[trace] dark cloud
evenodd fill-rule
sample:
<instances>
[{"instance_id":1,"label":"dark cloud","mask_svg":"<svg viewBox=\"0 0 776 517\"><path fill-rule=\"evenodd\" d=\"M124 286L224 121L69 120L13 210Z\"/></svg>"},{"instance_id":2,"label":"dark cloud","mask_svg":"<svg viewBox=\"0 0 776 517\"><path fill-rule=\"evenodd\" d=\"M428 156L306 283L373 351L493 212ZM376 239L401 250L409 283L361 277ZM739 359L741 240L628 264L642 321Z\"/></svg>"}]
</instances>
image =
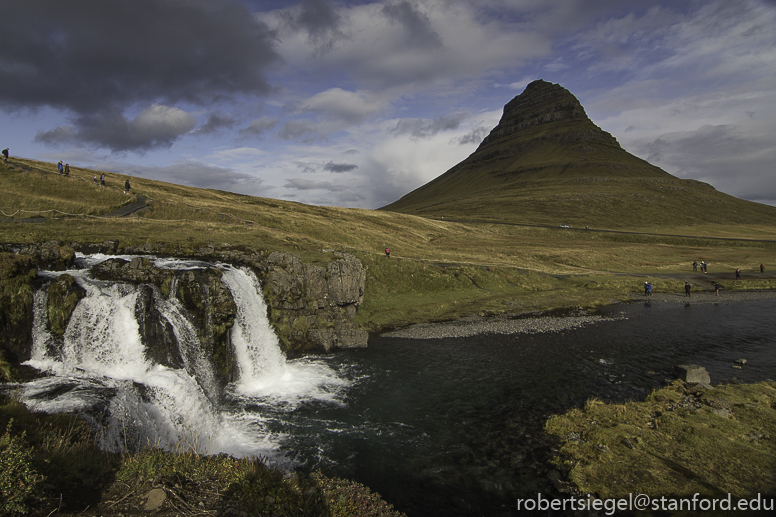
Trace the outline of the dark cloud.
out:
<instances>
[{"instance_id":1,"label":"dark cloud","mask_svg":"<svg viewBox=\"0 0 776 517\"><path fill-rule=\"evenodd\" d=\"M459 114L448 115L436 118L432 120L422 119L401 119L392 131L397 134L410 134L412 138L421 139L430 138L441 131L452 130L457 129L460 125L461 121L468 115L464 113L457 113Z\"/></svg>"},{"instance_id":2,"label":"dark cloud","mask_svg":"<svg viewBox=\"0 0 776 517\"><path fill-rule=\"evenodd\" d=\"M474 143L478 144L489 134L490 130L482 126L478 126L470 132L463 136L455 140L458 144L463 145Z\"/></svg>"},{"instance_id":3,"label":"dark cloud","mask_svg":"<svg viewBox=\"0 0 776 517\"><path fill-rule=\"evenodd\" d=\"M208 117L207 121L194 131L198 134L210 134L215 133L221 130L229 129L233 128L237 121L232 116L216 113L211 113Z\"/></svg>"},{"instance_id":4,"label":"dark cloud","mask_svg":"<svg viewBox=\"0 0 776 517\"><path fill-rule=\"evenodd\" d=\"M51 131L41 132L36 135L35 141L51 145L67 145L104 147L119 152L134 150L143 151L163 147L170 147L179 136L188 132L195 126L195 120L193 116L179 109L156 104L139 113L134 119L128 120L119 110L108 110L77 117L74 122L75 126L60 126Z\"/></svg>"},{"instance_id":5,"label":"dark cloud","mask_svg":"<svg viewBox=\"0 0 776 517\"><path fill-rule=\"evenodd\" d=\"M324 0L303 0L298 10L284 12L283 17L286 24L295 30L304 30L308 35L308 41L320 51L330 50L338 38L344 37L340 27L342 21L340 16L330 4Z\"/></svg>"},{"instance_id":6,"label":"dark cloud","mask_svg":"<svg viewBox=\"0 0 776 517\"><path fill-rule=\"evenodd\" d=\"M354 164L341 163L341 164L329 162L324 165L324 170L327 171L337 173L349 172L358 168L358 166Z\"/></svg>"},{"instance_id":7,"label":"dark cloud","mask_svg":"<svg viewBox=\"0 0 776 517\"><path fill-rule=\"evenodd\" d=\"M392 22L401 24L404 28L407 34L407 44L411 46L418 46L426 48L441 47L442 43L440 36L433 30L428 16L416 9L414 5L407 1L401 2L384 6L382 12Z\"/></svg>"},{"instance_id":8,"label":"dark cloud","mask_svg":"<svg viewBox=\"0 0 776 517\"><path fill-rule=\"evenodd\" d=\"M180 101L203 104L233 93L264 94L271 91L263 72L278 59L271 32L238 3L227 0L134 0L130 2L108 2L101 0L26 0L22 2L3 2L2 17L3 29L0 33L0 106L11 108L50 106L84 114L124 107L138 102L148 104L155 102L170 104Z\"/></svg>"},{"instance_id":9,"label":"dark cloud","mask_svg":"<svg viewBox=\"0 0 776 517\"><path fill-rule=\"evenodd\" d=\"M261 118L252 121L250 125L240 130L240 133L244 135L249 135L258 136L274 128L277 124L277 120L266 117Z\"/></svg>"}]
</instances>

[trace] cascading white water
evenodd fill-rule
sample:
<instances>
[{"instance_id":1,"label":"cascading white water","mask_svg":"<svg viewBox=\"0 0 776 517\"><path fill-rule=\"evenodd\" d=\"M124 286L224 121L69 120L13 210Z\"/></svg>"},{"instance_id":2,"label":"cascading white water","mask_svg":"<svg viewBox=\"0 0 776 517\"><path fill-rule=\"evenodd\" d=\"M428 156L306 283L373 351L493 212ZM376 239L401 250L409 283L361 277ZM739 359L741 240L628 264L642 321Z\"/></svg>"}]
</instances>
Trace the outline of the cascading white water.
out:
<instances>
[{"instance_id":1,"label":"cascading white water","mask_svg":"<svg viewBox=\"0 0 776 517\"><path fill-rule=\"evenodd\" d=\"M236 321L231 333L231 338L238 361L240 372L240 385L246 389L256 388L260 389L284 374L286 363L285 358L279 346L277 337L269 324L266 305L260 295L260 285L254 274L242 269L224 268L222 280L230 290L237 307Z\"/></svg>"},{"instance_id":2,"label":"cascading white water","mask_svg":"<svg viewBox=\"0 0 776 517\"><path fill-rule=\"evenodd\" d=\"M73 311L63 338L54 337L46 328L46 291L36 292L32 356L28 364L51 373L52 377L32 381L22 387L22 397L28 405L47 412L88 411L91 419L102 427L101 443L108 450L120 450L149 444L163 447L182 444L207 453L224 452L238 456L259 455L282 461L279 451L280 436L267 432L265 411L289 411L308 400L338 402L343 388L350 385L323 362L313 358L287 362L267 318L259 282L249 270L220 265L224 282L231 291L237 307L237 316L231 336L240 373L229 408L217 407L221 396L212 366L205 356L195 330L180 303L174 296L176 284L172 282L170 298L164 300L155 288L150 304L172 328L185 367L178 369L158 365L148 358L136 314L145 310L139 287L129 284L93 280L84 269L68 271L87 292ZM158 262L170 269L192 269L210 265L165 259ZM101 256L83 260L89 266L111 257ZM58 273L44 273L54 278Z\"/></svg>"},{"instance_id":3,"label":"cascading white water","mask_svg":"<svg viewBox=\"0 0 776 517\"><path fill-rule=\"evenodd\" d=\"M267 308L262 296L260 282L250 270L224 267L222 281L229 287L237 306L236 321L231 333L231 338L238 360L240 378L235 388L238 395L269 400L275 404L281 403L292 408L307 400L336 402L342 389L351 385L325 364L311 359L287 361L267 317Z\"/></svg>"}]
</instances>

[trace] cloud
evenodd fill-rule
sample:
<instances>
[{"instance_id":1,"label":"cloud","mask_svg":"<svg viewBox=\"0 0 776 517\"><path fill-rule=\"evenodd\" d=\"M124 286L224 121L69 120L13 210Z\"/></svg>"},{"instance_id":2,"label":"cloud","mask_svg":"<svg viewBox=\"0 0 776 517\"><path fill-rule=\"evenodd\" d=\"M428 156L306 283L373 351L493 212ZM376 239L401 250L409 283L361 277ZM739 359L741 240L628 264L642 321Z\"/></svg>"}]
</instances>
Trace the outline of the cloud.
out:
<instances>
[{"instance_id":1,"label":"cloud","mask_svg":"<svg viewBox=\"0 0 776 517\"><path fill-rule=\"evenodd\" d=\"M211 113L205 123L195 130L195 133L208 135L224 130L230 129L234 127L237 121L232 116L218 113Z\"/></svg>"},{"instance_id":2,"label":"cloud","mask_svg":"<svg viewBox=\"0 0 776 517\"><path fill-rule=\"evenodd\" d=\"M277 125L278 120L267 117L262 117L259 119L255 119L246 127L240 130L241 135L249 135L258 136L272 129Z\"/></svg>"},{"instance_id":3,"label":"cloud","mask_svg":"<svg viewBox=\"0 0 776 517\"><path fill-rule=\"evenodd\" d=\"M445 131L458 129L461 123L469 114L463 113L457 113L457 114L441 116L432 120L418 119L403 119L398 121L396 126L392 131L397 134L409 134L412 138L419 139L428 139L440 132Z\"/></svg>"},{"instance_id":4,"label":"cloud","mask_svg":"<svg viewBox=\"0 0 776 517\"><path fill-rule=\"evenodd\" d=\"M308 42L314 46L317 52L324 52L331 49L337 40L344 36L340 29L342 17L326 0L303 0L298 7L281 13L281 17L289 28L306 32L308 36Z\"/></svg>"},{"instance_id":5,"label":"cloud","mask_svg":"<svg viewBox=\"0 0 776 517\"><path fill-rule=\"evenodd\" d=\"M460 145L475 144L479 145L486 136L490 133L491 129L481 126L477 126L468 133L458 138L453 140Z\"/></svg>"},{"instance_id":6,"label":"cloud","mask_svg":"<svg viewBox=\"0 0 776 517\"><path fill-rule=\"evenodd\" d=\"M430 20L428 16L417 9L414 5L407 1L385 5L381 12L392 22L400 24L406 30L406 45L413 47L437 48L442 46L442 42L439 35L433 28Z\"/></svg>"},{"instance_id":7,"label":"cloud","mask_svg":"<svg viewBox=\"0 0 776 517\"><path fill-rule=\"evenodd\" d=\"M326 171L338 173L348 172L354 170L358 168L358 166L354 164L328 162L325 164L323 169Z\"/></svg>"},{"instance_id":8,"label":"cloud","mask_svg":"<svg viewBox=\"0 0 776 517\"><path fill-rule=\"evenodd\" d=\"M388 105L383 95L366 92L359 92L349 91L339 88L330 88L313 96L306 100L288 107L288 111L292 113L313 113L318 114L328 119L335 119L350 124L355 124L361 122L367 117L377 114Z\"/></svg>"},{"instance_id":9,"label":"cloud","mask_svg":"<svg viewBox=\"0 0 776 517\"><path fill-rule=\"evenodd\" d=\"M128 151L144 151L156 148L170 147L179 136L192 130L196 123L194 117L185 111L172 107L155 104L140 112L134 119L129 120L118 111L112 110L89 115L83 115L75 119L75 126L61 126L53 130L37 133L35 141L51 145L63 145L94 146L119 152Z\"/></svg>"},{"instance_id":10,"label":"cloud","mask_svg":"<svg viewBox=\"0 0 776 517\"><path fill-rule=\"evenodd\" d=\"M229 0L217 1L137 0L122 2L37 0L21 2L4 2L0 48L14 50L3 54L0 69L0 105L9 108L34 108L48 106L83 114L117 109L137 103L163 102L169 104L181 101L202 105L236 93L253 95L269 93L271 89L264 75L266 70L278 60L271 31L237 2Z\"/></svg>"},{"instance_id":11,"label":"cloud","mask_svg":"<svg viewBox=\"0 0 776 517\"><path fill-rule=\"evenodd\" d=\"M348 190L350 187L343 185L336 185L326 181L316 181L298 178L294 178L292 179L288 179L284 187L286 188L300 190L325 190L331 192L340 192Z\"/></svg>"},{"instance_id":12,"label":"cloud","mask_svg":"<svg viewBox=\"0 0 776 517\"><path fill-rule=\"evenodd\" d=\"M231 169L207 164L194 160L185 160L166 166L135 166L115 164L101 165L102 170L107 170L119 173L196 187L217 189L240 193L259 194L262 190L262 180L249 174L237 172Z\"/></svg>"}]
</instances>

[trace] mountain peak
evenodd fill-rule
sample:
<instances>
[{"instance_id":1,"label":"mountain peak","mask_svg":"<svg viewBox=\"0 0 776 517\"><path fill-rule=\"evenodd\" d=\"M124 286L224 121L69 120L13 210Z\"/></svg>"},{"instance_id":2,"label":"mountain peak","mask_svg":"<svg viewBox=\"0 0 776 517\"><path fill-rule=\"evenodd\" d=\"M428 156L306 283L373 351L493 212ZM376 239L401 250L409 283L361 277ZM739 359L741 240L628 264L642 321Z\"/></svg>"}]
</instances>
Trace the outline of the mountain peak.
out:
<instances>
[{"instance_id":1,"label":"mountain peak","mask_svg":"<svg viewBox=\"0 0 776 517\"><path fill-rule=\"evenodd\" d=\"M589 118L580 102L570 91L558 84L539 79L528 84L524 91L505 105L503 115L499 123L481 143L477 152L510 137L514 138L522 136L533 137L540 133L544 133L543 129L555 129L557 138L561 141L567 143L586 141L598 141L620 148L616 139L610 134L597 127ZM564 123L577 122L573 127L562 127Z\"/></svg>"}]
</instances>

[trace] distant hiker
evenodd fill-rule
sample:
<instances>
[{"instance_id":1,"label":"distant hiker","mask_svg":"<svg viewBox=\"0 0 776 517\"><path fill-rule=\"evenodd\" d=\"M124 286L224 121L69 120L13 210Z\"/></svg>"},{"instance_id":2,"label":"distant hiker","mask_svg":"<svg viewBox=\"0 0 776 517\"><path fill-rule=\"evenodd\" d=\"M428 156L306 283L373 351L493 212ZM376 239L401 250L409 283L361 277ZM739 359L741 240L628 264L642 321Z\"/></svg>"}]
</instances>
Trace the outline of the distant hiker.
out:
<instances>
[{"instance_id":1,"label":"distant hiker","mask_svg":"<svg viewBox=\"0 0 776 517\"><path fill-rule=\"evenodd\" d=\"M70 169L69 164L65 164L64 171L64 175L69 176L70 174Z\"/></svg>"},{"instance_id":2,"label":"distant hiker","mask_svg":"<svg viewBox=\"0 0 776 517\"><path fill-rule=\"evenodd\" d=\"M390 250L389 248L385 248L385 251L386 257L390 258Z\"/></svg>"},{"instance_id":3,"label":"distant hiker","mask_svg":"<svg viewBox=\"0 0 776 517\"><path fill-rule=\"evenodd\" d=\"M693 270L693 272L696 272L697 270L697 263L695 260L692 264Z\"/></svg>"},{"instance_id":4,"label":"distant hiker","mask_svg":"<svg viewBox=\"0 0 776 517\"><path fill-rule=\"evenodd\" d=\"M737 268L735 272L735 278L736 280L740 280L741 276L741 272L740 268Z\"/></svg>"},{"instance_id":5,"label":"distant hiker","mask_svg":"<svg viewBox=\"0 0 776 517\"><path fill-rule=\"evenodd\" d=\"M101 186L105 187L105 181L104 172L100 177L100 182Z\"/></svg>"},{"instance_id":6,"label":"distant hiker","mask_svg":"<svg viewBox=\"0 0 776 517\"><path fill-rule=\"evenodd\" d=\"M63 162L61 161L59 161L57 165L58 173L59 174L63 174Z\"/></svg>"},{"instance_id":7,"label":"distant hiker","mask_svg":"<svg viewBox=\"0 0 776 517\"><path fill-rule=\"evenodd\" d=\"M97 177L98 176L94 175L93 180L93 181L96 186L98 183Z\"/></svg>"},{"instance_id":8,"label":"distant hiker","mask_svg":"<svg viewBox=\"0 0 776 517\"><path fill-rule=\"evenodd\" d=\"M8 161L9 153L9 148L5 148L6 149L3 149L2 154L4 157L6 163Z\"/></svg>"},{"instance_id":9,"label":"distant hiker","mask_svg":"<svg viewBox=\"0 0 776 517\"><path fill-rule=\"evenodd\" d=\"M651 296L652 290L653 287L651 283L647 282L645 282L644 287L645 291L644 295L647 296Z\"/></svg>"},{"instance_id":10,"label":"distant hiker","mask_svg":"<svg viewBox=\"0 0 776 517\"><path fill-rule=\"evenodd\" d=\"M713 285L715 289L716 295L717 296L719 296L720 285L718 282L714 282Z\"/></svg>"},{"instance_id":11,"label":"distant hiker","mask_svg":"<svg viewBox=\"0 0 776 517\"><path fill-rule=\"evenodd\" d=\"M764 265L762 262L760 265L760 272L763 273L764 271Z\"/></svg>"},{"instance_id":12,"label":"distant hiker","mask_svg":"<svg viewBox=\"0 0 776 517\"><path fill-rule=\"evenodd\" d=\"M131 187L129 182L128 179L125 182L125 192L129 192L129 191Z\"/></svg>"},{"instance_id":13,"label":"distant hiker","mask_svg":"<svg viewBox=\"0 0 776 517\"><path fill-rule=\"evenodd\" d=\"M704 273L708 273L708 264L709 263L705 262L704 263L703 270L704 268Z\"/></svg>"},{"instance_id":14,"label":"distant hiker","mask_svg":"<svg viewBox=\"0 0 776 517\"><path fill-rule=\"evenodd\" d=\"M684 286L686 298L691 296L690 292L691 290L691 285L688 283L690 282L685 282L685 286Z\"/></svg>"}]
</instances>

